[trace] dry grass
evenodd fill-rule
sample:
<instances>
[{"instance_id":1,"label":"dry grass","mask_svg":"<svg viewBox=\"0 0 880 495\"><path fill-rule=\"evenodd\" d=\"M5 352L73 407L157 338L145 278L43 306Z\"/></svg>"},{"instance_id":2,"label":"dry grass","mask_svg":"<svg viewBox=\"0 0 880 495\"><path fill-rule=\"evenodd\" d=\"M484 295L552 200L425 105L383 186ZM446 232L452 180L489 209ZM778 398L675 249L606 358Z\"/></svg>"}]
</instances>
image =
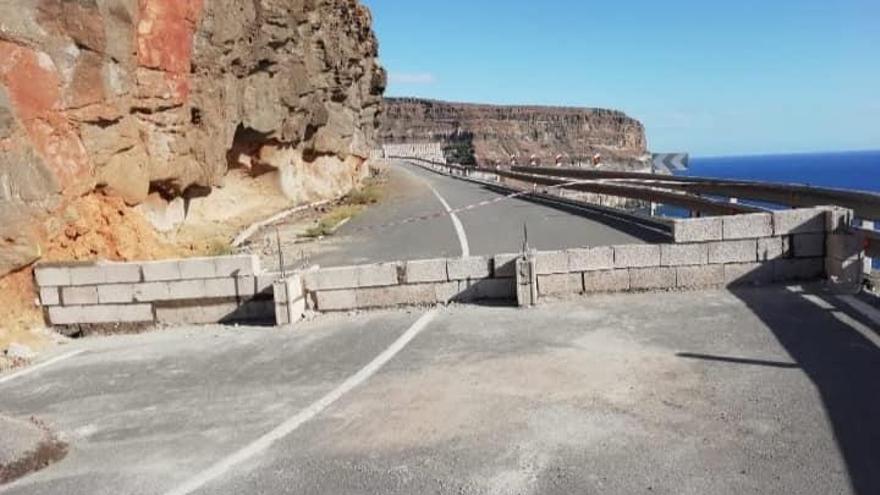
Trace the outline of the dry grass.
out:
<instances>
[{"instance_id":1,"label":"dry grass","mask_svg":"<svg viewBox=\"0 0 880 495\"><path fill-rule=\"evenodd\" d=\"M315 226L308 229L305 233L305 237L316 238L332 235L340 225L347 220L354 217L362 211L364 207L361 205L343 204L336 207L321 218Z\"/></svg>"}]
</instances>

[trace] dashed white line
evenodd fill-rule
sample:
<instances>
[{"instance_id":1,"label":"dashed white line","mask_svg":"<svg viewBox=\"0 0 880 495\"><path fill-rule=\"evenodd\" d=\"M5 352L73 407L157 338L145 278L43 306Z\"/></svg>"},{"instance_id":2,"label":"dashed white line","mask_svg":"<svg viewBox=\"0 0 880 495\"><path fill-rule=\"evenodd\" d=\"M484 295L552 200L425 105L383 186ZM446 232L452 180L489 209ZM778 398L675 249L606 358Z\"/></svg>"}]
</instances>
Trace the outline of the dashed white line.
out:
<instances>
[{"instance_id":1,"label":"dashed white line","mask_svg":"<svg viewBox=\"0 0 880 495\"><path fill-rule=\"evenodd\" d=\"M461 257L466 257L470 256L469 246L466 234L463 225L457 215L448 203L434 187L426 181L426 183L433 193L441 203L446 210L450 217L454 226L460 245L462 253Z\"/></svg>"},{"instance_id":2,"label":"dashed white line","mask_svg":"<svg viewBox=\"0 0 880 495\"><path fill-rule=\"evenodd\" d=\"M289 435L302 425L315 417L347 393L364 382L376 373L421 332L437 316L438 310L433 309L421 316L415 323L384 351L358 372L347 379L339 386L308 407L253 442L218 462L181 485L167 492L166 495L187 495L224 475L237 465L265 451L276 442Z\"/></svg>"},{"instance_id":3,"label":"dashed white line","mask_svg":"<svg viewBox=\"0 0 880 495\"><path fill-rule=\"evenodd\" d=\"M20 377L28 375L56 363L75 356L85 351L83 350L77 350L56 357L37 364L15 373L13 373L4 377L0 377L0 384L6 383Z\"/></svg>"}]
</instances>

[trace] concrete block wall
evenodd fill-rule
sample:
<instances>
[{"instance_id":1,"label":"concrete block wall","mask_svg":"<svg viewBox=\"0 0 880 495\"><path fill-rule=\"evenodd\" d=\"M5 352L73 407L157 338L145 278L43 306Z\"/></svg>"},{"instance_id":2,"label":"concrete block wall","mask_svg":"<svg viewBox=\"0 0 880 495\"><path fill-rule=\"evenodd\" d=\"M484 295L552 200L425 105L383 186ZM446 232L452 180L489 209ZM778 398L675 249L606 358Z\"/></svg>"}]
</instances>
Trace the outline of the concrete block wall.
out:
<instances>
[{"instance_id":1,"label":"concrete block wall","mask_svg":"<svg viewBox=\"0 0 880 495\"><path fill-rule=\"evenodd\" d=\"M262 273L258 257L245 255L146 262L116 263L103 262L88 263L39 264L35 269L35 277L48 323L55 325L156 324L195 324L240 321L271 320L273 316L272 285L276 276Z\"/></svg>"}]
</instances>

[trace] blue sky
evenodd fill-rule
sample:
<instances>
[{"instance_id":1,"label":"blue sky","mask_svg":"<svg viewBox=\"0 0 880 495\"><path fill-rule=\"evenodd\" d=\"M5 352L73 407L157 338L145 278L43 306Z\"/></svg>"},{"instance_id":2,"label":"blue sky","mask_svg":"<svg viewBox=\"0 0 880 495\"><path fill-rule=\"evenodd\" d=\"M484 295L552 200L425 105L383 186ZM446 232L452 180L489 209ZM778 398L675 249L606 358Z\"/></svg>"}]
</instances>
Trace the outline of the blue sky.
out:
<instances>
[{"instance_id":1,"label":"blue sky","mask_svg":"<svg viewBox=\"0 0 880 495\"><path fill-rule=\"evenodd\" d=\"M667 0L432 0L362 0L373 12L382 62L390 72L389 96L424 96L444 100L509 104L543 104L617 108L644 122L652 151L687 151L699 155L715 155L862 149L880 149L880 0Z\"/></svg>"}]
</instances>

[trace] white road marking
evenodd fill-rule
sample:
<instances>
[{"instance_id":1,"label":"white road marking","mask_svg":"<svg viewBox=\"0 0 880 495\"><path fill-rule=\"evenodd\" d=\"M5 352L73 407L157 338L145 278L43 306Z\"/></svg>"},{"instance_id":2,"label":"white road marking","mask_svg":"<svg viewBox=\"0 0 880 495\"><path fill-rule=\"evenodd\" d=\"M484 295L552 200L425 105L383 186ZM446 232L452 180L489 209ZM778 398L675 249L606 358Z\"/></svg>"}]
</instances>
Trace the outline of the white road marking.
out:
<instances>
[{"instance_id":1,"label":"white road marking","mask_svg":"<svg viewBox=\"0 0 880 495\"><path fill-rule=\"evenodd\" d=\"M842 301L863 315L880 328L880 310L863 301L862 301L851 295L842 295L837 297L837 299Z\"/></svg>"},{"instance_id":2,"label":"white road marking","mask_svg":"<svg viewBox=\"0 0 880 495\"><path fill-rule=\"evenodd\" d=\"M0 384L6 383L20 377L28 375L56 363L75 356L85 351L83 350L78 350L67 353L37 364L35 365L4 377L0 377Z\"/></svg>"},{"instance_id":3,"label":"white road marking","mask_svg":"<svg viewBox=\"0 0 880 495\"><path fill-rule=\"evenodd\" d=\"M415 323L384 351L358 372L347 379L339 386L308 407L253 442L218 462L181 485L167 492L166 495L186 495L191 493L222 476L238 465L270 448L274 443L289 435L302 425L315 417L339 399L375 374L421 332L438 314L438 309L432 309L420 317Z\"/></svg>"},{"instance_id":4,"label":"white road marking","mask_svg":"<svg viewBox=\"0 0 880 495\"><path fill-rule=\"evenodd\" d=\"M876 346L880 348L880 336L869 327L840 310L836 309L834 305L815 295L804 293L794 288L789 288L790 291L798 293L806 300L818 307L829 312L834 317L857 332ZM875 309L851 296L836 296L837 299L845 303L874 322L880 325L880 313Z\"/></svg>"},{"instance_id":5,"label":"white road marking","mask_svg":"<svg viewBox=\"0 0 880 495\"><path fill-rule=\"evenodd\" d=\"M453 210L448 203L436 189L429 183L426 180L425 182L446 210L450 217L455 228L462 252L462 257L466 257L470 256L469 245L463 225L457 215Z\"/></svg>"}]
</instances>

